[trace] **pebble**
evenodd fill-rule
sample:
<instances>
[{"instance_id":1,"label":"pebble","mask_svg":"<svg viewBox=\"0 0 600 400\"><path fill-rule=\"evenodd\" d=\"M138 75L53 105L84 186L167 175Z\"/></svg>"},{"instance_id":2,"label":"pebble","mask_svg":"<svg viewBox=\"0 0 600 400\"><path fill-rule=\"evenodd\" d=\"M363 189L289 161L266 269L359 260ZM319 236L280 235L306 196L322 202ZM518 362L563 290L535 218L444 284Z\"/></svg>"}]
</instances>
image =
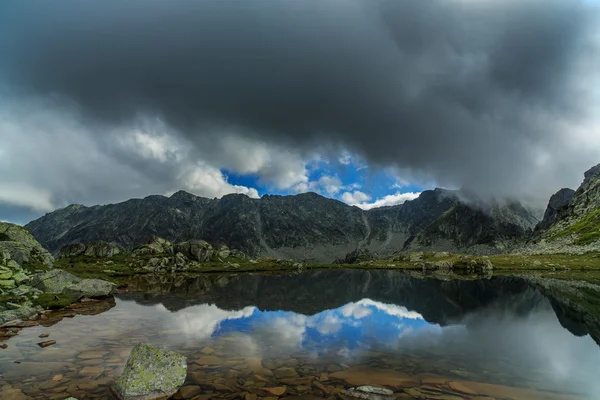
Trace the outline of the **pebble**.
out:
<instances>
[{"instance_id":1,"label":"pebble","mask_svg":"<svg viewBox=\"0 0 600 400\"><path fill-rule=\"evenodd\" d=\"M37 343L38 345L39 346L43 348L56 344L56 341L54 340L48 340L50 341L45 341Z\"/></svg>"}]
</instances>

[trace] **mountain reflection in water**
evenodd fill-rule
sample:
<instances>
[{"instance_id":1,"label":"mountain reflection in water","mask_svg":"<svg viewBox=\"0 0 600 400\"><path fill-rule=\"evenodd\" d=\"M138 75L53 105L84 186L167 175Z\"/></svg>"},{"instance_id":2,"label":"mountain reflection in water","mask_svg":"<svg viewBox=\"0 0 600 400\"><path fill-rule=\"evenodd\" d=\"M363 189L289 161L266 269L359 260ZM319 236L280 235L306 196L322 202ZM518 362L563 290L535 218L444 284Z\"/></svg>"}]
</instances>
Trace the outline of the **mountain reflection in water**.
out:
<instances>
[{"instance_id":1,"label":"mountain reflection in water","mask_svg":"<svg viewBox=\"0 0 600 400\"><path fill-rule=\"evenodd\" d=\"M65 320L47 329L58 343L51 349L54 364L64 360L66 369L75 370L79 367L73 357L91 348L105 352L101 378L117 376L127 358L123 349L143 340L185 354L192 368L201 368L207 354L221 361L212 366L214 373L226 378L239 360L263 359L263 365L279 365L290 359L299 365L292 372L300 379L306 375L345 370L350 375L335 383L347 386L360 382L351 372L393 374L421 379L434 376L522 388L530 391L527 398L552 399L594 398L599 393L600 349L594 340L598 341L598 315L589 315L583 306L570 302L556 285L512 277L499 277L477 280L441 280L416 277L401 272L348 270L329 270L277 276L243 274L192 277L172 276L140 276L131 283L134 291L117 294L115 307L102 314ZM0 368L14 386L30 378L49 352L27 345L38 332L32 327L9 341L9 348L0 354ZM14 357L28 365L27 369L11 363ZM88 398L102 398L106 393L100 389ZM518 399L521 395L507 394L497 398ZM375 383L386 384L384 378L373 378ZM582 299L580 304L588 304L590 299ZM40 371L35 379L45 379ZM280 378L276 369L273 378Z\"/></svg>"}]
</instances>

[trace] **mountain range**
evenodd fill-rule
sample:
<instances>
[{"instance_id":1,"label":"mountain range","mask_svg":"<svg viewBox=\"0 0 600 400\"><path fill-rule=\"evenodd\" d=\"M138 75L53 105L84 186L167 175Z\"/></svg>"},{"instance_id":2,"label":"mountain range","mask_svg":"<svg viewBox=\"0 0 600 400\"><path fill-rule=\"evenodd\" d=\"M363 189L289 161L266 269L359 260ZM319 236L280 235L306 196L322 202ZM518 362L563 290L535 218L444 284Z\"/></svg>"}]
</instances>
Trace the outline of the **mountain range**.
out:
<instances>
[{"instance_id":1,"label":"mountain range","mask_svg":"<svg viewBox=\"0 0 600 400\"><path fill-rule=\"evenodd\" d=\"M130 250L145 243L154 235L173 241L203 239L215 246L224 244L253 256L301 259L308 261L331 261L361 247L383 255L405 250L439 250L483 254L505 252L529 242L529 246L557 235L589 214L594 215L600 207L600 164L585 173L585 181L576 192L562 189L551 199L545 213L527 207L516 201L483 201L472 193L442 189L425 190L417 199L395 206L366 210L312 193L285 196L266 195L259 199L253 199L241 194L230 194L218 199L203 198L183 191L177 192L170 197L155 195L114 204L90 206L72 205L47 214L25 226L41 244L55 254L65 245L98 241L114 242L124 250ZM568 233L562 237L570 238Z\"/></svg>"}]
</instances>

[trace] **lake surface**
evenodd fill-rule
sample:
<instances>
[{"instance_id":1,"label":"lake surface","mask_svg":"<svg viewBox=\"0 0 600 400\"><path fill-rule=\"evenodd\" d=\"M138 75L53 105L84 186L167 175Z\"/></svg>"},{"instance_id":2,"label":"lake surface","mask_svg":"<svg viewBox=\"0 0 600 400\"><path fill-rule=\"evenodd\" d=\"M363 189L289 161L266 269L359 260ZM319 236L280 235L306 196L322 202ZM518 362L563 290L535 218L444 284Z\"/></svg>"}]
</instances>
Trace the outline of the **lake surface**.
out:
<instances>
[{"instance_id":1,"label":"lake surface","mask_svg":"<svg viewBox=\"0 0 600 400\"><path fill-rule=\"evenodd\" d=\"M177 276L141 276L132 281L131 291L116 295L114 302L97 303L97 315L53 314L39 326L24 329L6 342L8 348L0 351L0 379L6 399L9 388L22 390L25 396L42 399L62 399L72 396L82 399L112 399L108 387L120 373L132 346L143 341L180 352L188 357L188 376L185 386L174 398L202 399L279 397L335 398L343 389L368 384L392 388L399 399L419 398L448 400L469 399L600 399L600 349L595 325L600 316L587 316L534 283L514 277L496 277L478 280L437 280L391 271L329 270L276 276L254 274L189 277ZM42 349L36 343L52 339L58 343ZM51 335L41 340L39 334Z\"/></svg>"}]
</instances>

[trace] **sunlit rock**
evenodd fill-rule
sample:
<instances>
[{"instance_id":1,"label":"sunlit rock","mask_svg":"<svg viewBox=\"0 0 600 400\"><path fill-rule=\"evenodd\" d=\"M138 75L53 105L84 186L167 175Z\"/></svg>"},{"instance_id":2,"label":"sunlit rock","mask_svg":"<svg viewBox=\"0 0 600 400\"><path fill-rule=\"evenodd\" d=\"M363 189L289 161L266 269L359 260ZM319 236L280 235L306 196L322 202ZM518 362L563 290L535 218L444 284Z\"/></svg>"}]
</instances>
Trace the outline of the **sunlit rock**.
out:
<instances>
[{"instance_id":1,"label":"sunlit rock","mask_svg":"<svg viewBox=\"0 0 600 400\"><path fill-rule=\"evenodd\" d=\"M121 400L145 400L166 399L176 393L184 383L187 371L187 362L185 357L177 353L165 350L146 344L138 344L133 349L126 364L122 375L111 388L116 397Z\"/></svg>"}]
</instances>

